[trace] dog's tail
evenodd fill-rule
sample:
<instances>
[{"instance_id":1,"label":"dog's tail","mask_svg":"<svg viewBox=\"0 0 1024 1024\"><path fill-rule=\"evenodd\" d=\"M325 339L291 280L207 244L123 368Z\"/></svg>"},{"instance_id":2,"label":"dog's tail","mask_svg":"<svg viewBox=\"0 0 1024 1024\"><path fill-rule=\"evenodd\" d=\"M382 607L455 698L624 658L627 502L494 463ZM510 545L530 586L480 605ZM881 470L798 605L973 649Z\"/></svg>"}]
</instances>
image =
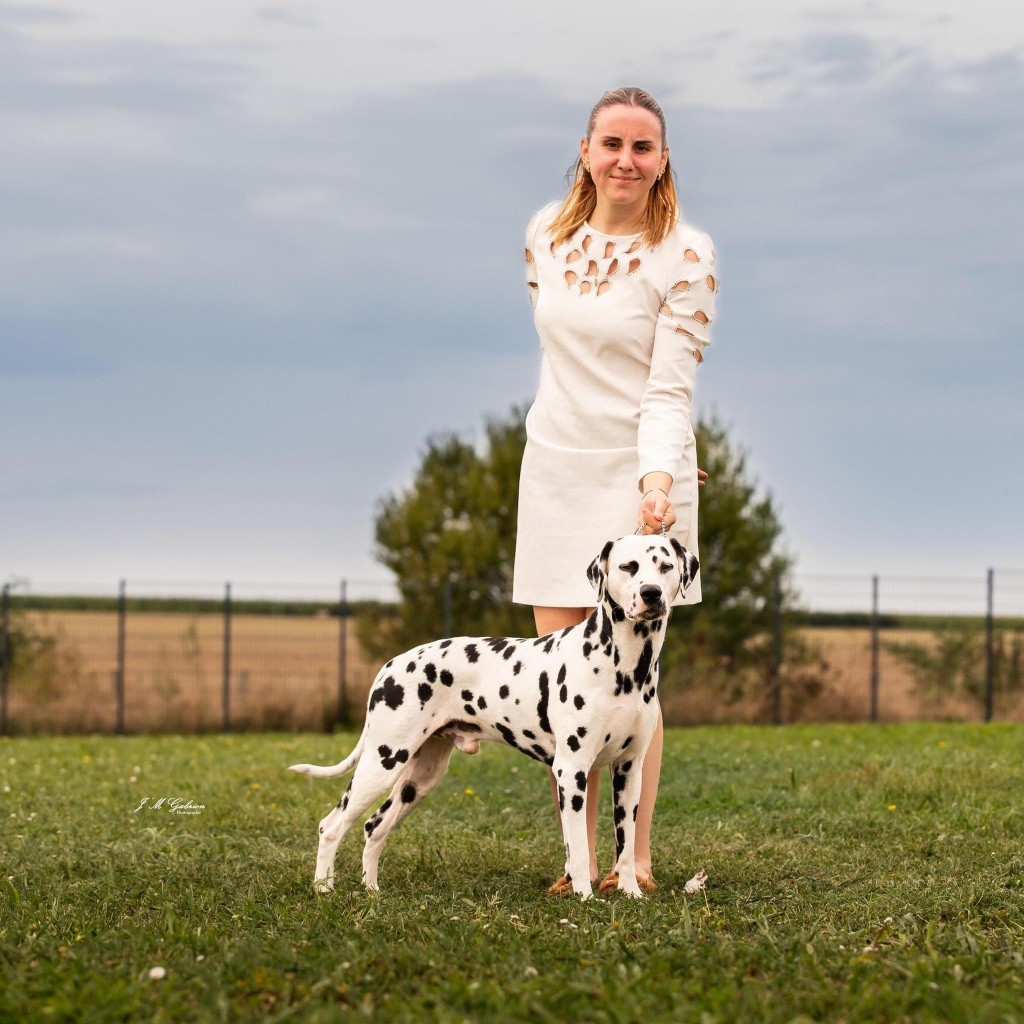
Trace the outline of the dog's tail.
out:
<instances>
[{"instance_id":1,"label":"dog's tail","mask_svg":"<svg viewBox=\"0 0 1024 1024\"><path fill-rule=\"evenodd\" d=\"M344 760L333 766L319 766L307 764L290 765L288 769L319 778L329 778L343 775L355 768L364 749L366 732L365 728L354 749Z\"/></svg>"}]
</instances>

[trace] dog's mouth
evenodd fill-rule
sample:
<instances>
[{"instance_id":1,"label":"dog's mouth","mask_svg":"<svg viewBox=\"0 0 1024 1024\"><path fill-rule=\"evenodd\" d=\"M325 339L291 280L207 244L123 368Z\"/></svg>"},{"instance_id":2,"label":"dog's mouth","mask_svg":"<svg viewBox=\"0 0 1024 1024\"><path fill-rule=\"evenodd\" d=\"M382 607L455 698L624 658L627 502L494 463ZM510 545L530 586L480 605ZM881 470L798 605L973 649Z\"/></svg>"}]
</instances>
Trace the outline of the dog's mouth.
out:
<instances>
[{"instance_id":1,"label":"dog's mouth","mask_svg":"<svg viewBox=\"0 0 1024 1024\"><path fill-rule=\"evenodd\" d=\"M667 611L667 606L662 599L649 606L643 607L638 611L633 610L629 617L634 620L648 621L663 617Z\"/></svg>"}]
</instances>

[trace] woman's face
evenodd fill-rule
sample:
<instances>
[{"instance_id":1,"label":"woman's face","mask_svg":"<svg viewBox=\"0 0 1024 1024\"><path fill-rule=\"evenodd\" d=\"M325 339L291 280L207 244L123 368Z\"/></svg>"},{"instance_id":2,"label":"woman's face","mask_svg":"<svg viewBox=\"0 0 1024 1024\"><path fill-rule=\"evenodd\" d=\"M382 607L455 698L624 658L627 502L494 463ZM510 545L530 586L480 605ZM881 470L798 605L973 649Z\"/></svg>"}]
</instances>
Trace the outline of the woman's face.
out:
<instances>
[{"instance_id":1,"label":"woman's face","mask_svg":"<svg viewBox=\"0 0 1024 1024\"><path fill-rule=\"evenodd\" d=\"M589 167L599 195L613 205L645 205L650 191L667 162L669 149L661 146L661 129L659 119L647 109L621 104L599 110L590 140L581 140L581 157Z\"/></svg>"}]
</instances>

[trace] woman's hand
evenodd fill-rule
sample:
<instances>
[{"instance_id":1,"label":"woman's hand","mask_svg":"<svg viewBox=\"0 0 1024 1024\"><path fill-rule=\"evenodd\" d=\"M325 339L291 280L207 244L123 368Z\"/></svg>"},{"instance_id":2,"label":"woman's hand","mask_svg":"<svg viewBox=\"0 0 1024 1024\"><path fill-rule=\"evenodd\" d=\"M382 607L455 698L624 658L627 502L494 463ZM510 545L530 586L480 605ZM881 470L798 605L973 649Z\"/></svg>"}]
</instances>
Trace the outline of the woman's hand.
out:
<instances>
[{"instance_id":1,"label":"woman's hand","mask_svg":"<svg viewBox=\"0 0 1024 1024\"><path fill-rule=\"evenodd\" d=\"M663 523L666 529L670 529L676 523L676 515L667 494L661 488L654 488L647 492L641 500L638 511L638 527L641 533L646 534L660 532Z\"/></svg>"},{"instance_id":2,"label":"woman's hand","mask_svg":"<svg viewBox=\"0 0 1024 1024\"><path fill-rule=\"evenodd\" d=\"M660 532L663 521L667 531L676 523L676 514L665 490L660 487L652 486L641 501L638 511L638 527L643 534ZM698 487L704 487L709 474L697 467Z\"/></svg>"}]
</instances>

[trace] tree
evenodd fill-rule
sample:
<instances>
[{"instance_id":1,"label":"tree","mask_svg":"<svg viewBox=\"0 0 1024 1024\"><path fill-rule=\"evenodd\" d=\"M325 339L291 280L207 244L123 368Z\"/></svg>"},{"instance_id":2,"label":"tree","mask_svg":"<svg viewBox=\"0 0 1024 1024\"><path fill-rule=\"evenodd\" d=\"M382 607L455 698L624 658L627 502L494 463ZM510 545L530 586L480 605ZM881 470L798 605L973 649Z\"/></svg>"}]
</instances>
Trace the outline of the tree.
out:
<instances>
[{"instance_id":1,"label":"tree","mask_svg":"<svg viewBox=\"0 0 1024 1024\"><path fill-rule=\"evenodd\" d=\"M514 406L508 418L489 418L486 427L486 444L483 453L451 433L429 438L413 482L404 493L380 500L375 520L376 558L396 574L401 601L395 617L384 621L367 610L357 616L357 634L365 652L382 659L453 630L454 634L529 636L534 630L531 609L510 603L520 465L525 444L525 406Z\"/></svg>"},{"instance_id":2,"label":"tree","mask_svg":"<svg viewBox=\"0 0 1024 1024\"><path fill-rule=\"evenodd\" d=\"M382 660L418 644L447 634L531 636L535 630L530 608L510 603L520 465L525 444L525 406L515 406L508 417L488 420L483 452L451 434L430 438L413 482L404 493L386 496L379 504L375 525L376 557L397 575L401 601L394 617L387 621L364 613L357 621L358 636L366 651ZM751 698L763 704L771 657L771 605L776 576L786 579L793 561L779 549L782 527L771 495L759 495L746 467L746 454L730 443L725 427L714 417L695 422L699 466L709 471L708 485L700 490L700 548L702 603L692 609L676 610L669 627L677 642L667 644L662 657L662 677L668 690L699 686L733 702ZM794 598L787 584L781 596L787 608Z\"/></svg>"}]
</instances>

